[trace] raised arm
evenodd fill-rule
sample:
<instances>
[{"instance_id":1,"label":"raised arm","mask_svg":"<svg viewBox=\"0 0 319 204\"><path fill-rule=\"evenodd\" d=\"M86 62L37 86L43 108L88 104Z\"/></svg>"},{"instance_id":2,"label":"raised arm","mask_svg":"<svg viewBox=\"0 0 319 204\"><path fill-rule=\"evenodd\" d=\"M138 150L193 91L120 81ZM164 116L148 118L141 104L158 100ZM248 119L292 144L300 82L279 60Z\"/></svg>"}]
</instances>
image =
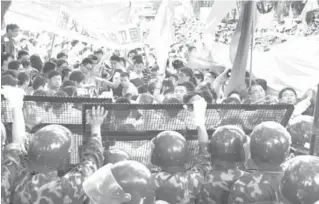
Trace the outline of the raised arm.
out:
<instances>
[{"instance_id":1,"label":"raised arm","mask_svg":"<svg viewBox=\"0 0 319 204\"><path fill-rule=\"evenodd\" d=\"M101 138L101 126L105 117L106 117L106 113L102 107L96 107L98 108L92 107L92 113L88 119L89 123L91 127L91 135L88 140L84 146L83 157L81 163L74 169L61 178L63 185L63 191L72 199L73 203L83 203L85 198L82 186L83 181L89 176L91 175L99 168L103 165L103 150Z\"/></svg>"}]
</instances>

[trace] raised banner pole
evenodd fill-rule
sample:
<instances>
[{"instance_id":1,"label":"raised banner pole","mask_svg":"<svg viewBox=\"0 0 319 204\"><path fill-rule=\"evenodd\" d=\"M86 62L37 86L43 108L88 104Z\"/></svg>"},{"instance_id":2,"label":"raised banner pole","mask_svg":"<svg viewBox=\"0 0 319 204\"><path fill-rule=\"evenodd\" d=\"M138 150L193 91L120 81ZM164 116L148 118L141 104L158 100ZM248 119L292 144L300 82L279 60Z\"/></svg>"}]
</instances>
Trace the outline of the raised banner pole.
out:
<instances>
[{"instance_id":1,"label":"raised banner pole","mask_svg":"<svg viewBox=\"0 0 319 204\"><path fill-rule=\"evenodd\" d=\"M310 146L310 150L309 154L312 155L316 154L315 153L315 150L319 148L319 140L317 140L317 137L319 137L319 85L318 83L317 90L317 94L315 104L314 120L313 122L312 133ZM319 152L316 152L317 156L319 155Z\"/></svg>"}]
</instances>

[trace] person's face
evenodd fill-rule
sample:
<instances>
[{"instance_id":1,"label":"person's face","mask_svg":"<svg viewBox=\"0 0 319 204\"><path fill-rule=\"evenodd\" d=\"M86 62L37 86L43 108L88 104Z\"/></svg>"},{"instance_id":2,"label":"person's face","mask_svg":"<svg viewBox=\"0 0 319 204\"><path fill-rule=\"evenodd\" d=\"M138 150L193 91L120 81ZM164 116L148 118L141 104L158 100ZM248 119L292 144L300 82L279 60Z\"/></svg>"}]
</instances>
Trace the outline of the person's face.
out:
<instances>
[{"instance_id":1,"label":"person's face","mask_svg":"<svg viewBox=\"0 0 319 204\"><path fill-rule=\"evenodd\" d=\"M19 29L17 28L12 30L10 28L8 31L9 35L13 37L14 38L18 36L19 34Z\"/></svg>"},{"instance_id":2,"label":"person's face","mask_svg":"<svg viewBox=\"0 0 319 204\"><path fill-rule=\"evenodd\" d=\"M175 89L174 93L177 99L179 99L182 103L183 101L183 99L186 94L187 94L187 90L186 87L182 86L177 86Z\"/></svg>"},{"instance_id":3,"label":"person's face","mask_svg":"<svg viewBox=\"0 0 319 204\"><path fill-rule=\"evenodd\" d=\"M211 74L212 73L206 73L204 77L204 81L209 83L213 83L215 79Z\"/></svg>"},{"instance_id":4,"label":"person's face","mask_svg":"<svg viewBox=\"0 0 319 204\"><path fill-rule=\"evenodd\" d=\"M128 56L129 59L132 60L134 59L132 58L136 55L134 53L130 53Z\"/></svg>"},{"instance_id":5,"label":"person's face","mask_svg":"<svg viewBox=\"0 0 319 204\"><path fill-rule=\"evenodd\" d=\"M134 67L134 71L138 74L142 73L143 69L144 69L144 65L142 64L135 64Z\"/></svg>"},{"instance_id":6,"label":"person's face","mask_svg":"<svg viewBox=\"0 0 319 204\"><path fill-rule=\"evenodd\" d=\"M111 67L112 69L116 69L117 67L117 62L113 60L111 62Z\"/></svg>"},{"instance_id":7,"label":"person's face","mask_svg":"<svg viewBox=\"0 0 319 204\"><path fill-rule=\"evenodd\" d=\"M29 61L29 57L30 59L29 55L23 55L22 57L21 55L20 61Z\"/></svg>"},{"instance_id":8,"label":"person's face","mask_svg":"<svg viewBox=\"0 0 319 204\"><path fill-rule=\"evenodd\" d=\"M101 53L96 54L95 55L98 59L98 61L101 61L103 57L103 54Z\"/></svg>"},{"instance_id":9,"label":"person's face","mask_svg":"<svg viewBox=\"0 0 319 204\"><path fill-rule=\"evenodd\" d=\"M59 59L67 61L68 57L66 56L64 56Z\"/></svg>"},{"instance_id":10,"label":"person's face","mask_svg":"<svg viewBox=\"0 0 319 204\"><path fill-rule=\"evenodd\" d=\"M128 88L129 86L130 81L128 77L121 77L120 81L121 79L121 83L124 88Z\"/></svg>"},{"instance_id":11,"label":"person's face","mask_svg":"<svg viewBox=\"0 0 319 204\"><path fill-rule=\"evenodd\" d=\"M290 90L287 90L282 93L282 97L280 99L280 103L293 104L295 104L297 99L295 94L294 92Z\"/></svg>"},{"instance_id":12,"label":"person's face","mask_svg":"<svg viewBox=\"0 0 319 204\"><path fill-rule=\"evenodd\" d=\"M250 94L251 102L255 102L260 100L266 97L264 96L266 95L264 89L260 86L258 85L254 85L256 86L252 86L250 92Z\"/></svg>"},{"instance_id":13,"label":"person's face","mask_svg":"<svg viewBox=\"0 0 319 204\"><path fill-rule=\"evenodd\" d=\"M184 83L190 81L190 77L185 74L186 73L180 72L178 74L178 82L180 83Z\"/></svg>"},{"instance_id":14,"label":"person's face","mask_svg":"<svg viewBox=\"0 0 319 204\"><path fill-rule=\"evenodd\" d=\"M84 73L89 73L91 70L92 72L93 66L92 64L85 64L87 65L82 64L82 69Z\"/></svg>"},{"instance_id":15,"label":"person's face","mask_svg":"<svg viewBox=\"0 0 319 204\"><path fill-rule=\"evenodd\" d=\"M50 81L51 86L55 88L59 88L62 84L62 81L61 76L55 76L51 78Z\"/></svg>"},{"instance_id":16,"label":"person's face","mask_svg":"<svg viewBox=\"0 0 319 204\"><path fill-rule=\"evenodd\" d=\"M148 56L148 61L150 65L154 64L155 62L155 58L151 55Z\"/></svg>"}]
</instances>

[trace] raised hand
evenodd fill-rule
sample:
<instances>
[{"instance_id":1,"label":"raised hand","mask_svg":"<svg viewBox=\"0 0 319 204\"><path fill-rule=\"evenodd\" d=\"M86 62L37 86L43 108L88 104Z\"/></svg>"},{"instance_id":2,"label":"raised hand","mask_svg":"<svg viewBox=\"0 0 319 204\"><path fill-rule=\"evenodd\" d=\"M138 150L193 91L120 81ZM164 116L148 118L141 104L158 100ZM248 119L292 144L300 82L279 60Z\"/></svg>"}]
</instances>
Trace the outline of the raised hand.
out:
<instances>
[{"instance_id":1,"label":"raised hand","mask_svg":"<svg viewBox=\"0 0 319 204\"><path fill-rule=\"evenodd\" d=\"M97 107L93 107L90 115L88 119L88 123L92 126L101 126L107 114L107 111L104 110L104 107L99 106Z\"/></svg>"}]
</instances>

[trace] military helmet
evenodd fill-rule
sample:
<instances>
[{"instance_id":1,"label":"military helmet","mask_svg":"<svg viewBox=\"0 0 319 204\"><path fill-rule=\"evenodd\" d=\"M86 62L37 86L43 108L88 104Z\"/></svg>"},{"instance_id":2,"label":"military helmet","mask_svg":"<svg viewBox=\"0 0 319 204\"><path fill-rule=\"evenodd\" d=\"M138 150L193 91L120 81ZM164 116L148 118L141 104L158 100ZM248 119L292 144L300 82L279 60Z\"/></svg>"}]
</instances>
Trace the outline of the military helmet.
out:
<instances>
[{"instance_id":1,"label":"military helmet","mask_svg":"<svg viewBox=\"0 0 319 204\"><path fill-rule=\"evenodd\" d=\"M210 151L212 160L217 159L224 161L239 162L244 162L245 158L244 143L247 141L245 133L239 128L235 126L229 125L225 125L227 126L222 126L217 128L212 137L210 141Z\"/></svg>"},{"instance_id":2,"label":"military helmet","mask_svg":"<svg viewBox=\"0 0 319 204\"><path fill-rule=\"evenodd\" d=\"M266 163L274 165L279 165L283 163L286 159L289 154L291 141L291 137L288 131L279 123L273 122L267 121L269 122L264 122L256 126L251 134L250 147L251 153L251 157L255 164L258 165L258 163Z\"/></svg>"},{"instance_id":3,"label":"military helmet","mask_svg":"<svg viewBox=\"0 0 319 204\"><path fill-rule=\"evenodd\" d=\"M183 166L187 162L188 154L188 149L187 145L186 140L180 133L173 131L164 131L160 133L152 140L154 146L152 152L151 162L156 165L162 167L172 167Z\"/></svg>"},{"instance_id":4,"label":"military helmet","mask_svg":"<svg viewBox=\"0 0 319 204\"><path fill-rule=\"evenodd\" d=\"M312 130L313 121L313 117L311 116L301 115L303 116L299 116L291 120L287 128L288 132L290 133L292 142L292 146L298 149L300 148L303 149L309 149L310 147L311 134Z\"/></svg>"},{"instance_id":5,"label":"military helmet","mask_svg":"<svg viewBox=\"0 0 319 204\"><path fill-rule=\"evenodd\" d=\"M130 159L130 155L126 152L122 150L116 149L109 149L104 152L104 164L110 163L114 164L118 162L128 160Z\"/></svg>"},{"instance_id":6,"label":"military helmet","mask_svg":"<svg viewBox=\"0 0 319 204\"><path fill-rule=\"evenodd\" d=\"M66 127L59 125L49 125L44 127L37 131L31 139L28 149L29 165L30 169L39 173L44 173L49 171L56 170L64 169L69 163L70 158L71 136L72 133Z\"/></svg>"},{"instance_id":7,"label":"military helmet","mask_svg":"<svg viewBox=\"0 0 319 204\"><path fill-rule=\"evenodd\" d=\"M297 204L313 204L319 201L319 157L312 156L306 155L308 156L298 156L288 161L288 164L281 181L281 191L283 195L290 203Z\"/></svg>"}]
</instances>

